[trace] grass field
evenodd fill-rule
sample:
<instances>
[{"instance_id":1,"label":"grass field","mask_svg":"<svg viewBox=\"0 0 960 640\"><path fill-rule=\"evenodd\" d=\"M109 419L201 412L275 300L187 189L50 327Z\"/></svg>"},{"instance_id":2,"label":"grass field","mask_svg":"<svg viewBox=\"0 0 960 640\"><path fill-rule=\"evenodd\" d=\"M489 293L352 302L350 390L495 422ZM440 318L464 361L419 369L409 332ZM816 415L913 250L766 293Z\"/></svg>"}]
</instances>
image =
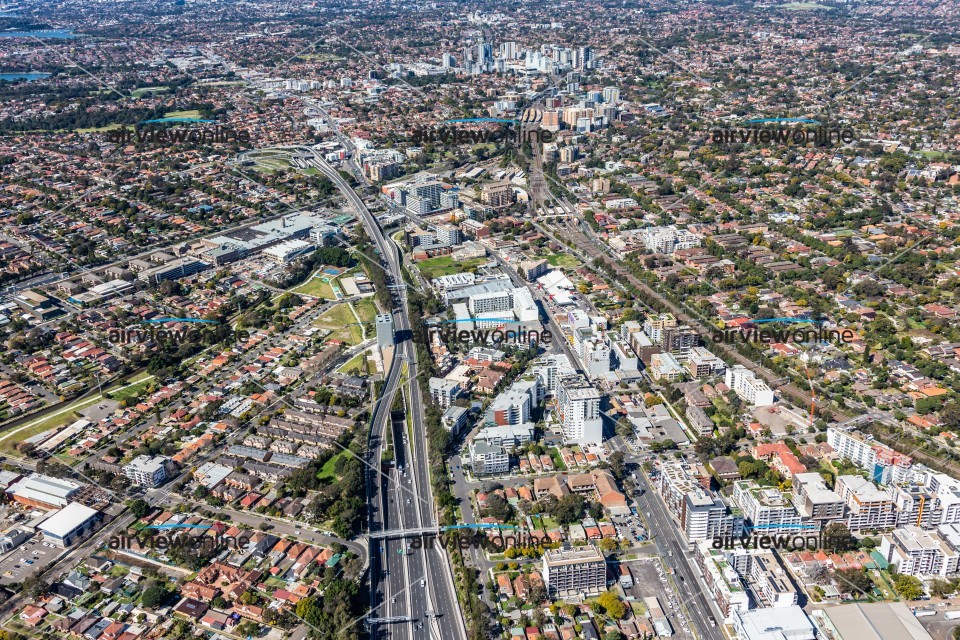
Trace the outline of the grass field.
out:
<instances>
[{"instance_id":1,"label":"grass field","mask_svg":"<svg viewBox=\"0 0 960 640\"><path fill-rule=\"evenodd\" d=\"M324 298L328 300L336 299L330 283L323 280L328 277L325 276L321 277L313 277L305 283L291 290L294 293L300 293Z\"/></svg>"},{"instance_id":2,"label":"grass field","mask_svg":"<svg viewBox=\"0 0 960 640\"><path fill-rule=\"evenodd\" d=\"M265 158L259 157L255 159L254 169L261 172L270 173L281 169L285 169L290 167L289 161L279 158Z\"/></svg>"},{"instance_id":3,"label":"grass field","mask_svg":"<svg viewBox=\"0 0 960 640\"><path fill-rule=\"evenodd\" d=\"M334 468L339 458L345 457L349 454L345 451L342 451L328 460L323 466L317 476L319 480L335 480L337 477L334 471Z\"/></svg>"},{"instance_id":4,"label":"grass field","mask_svg":"<svg viewBox=\"0 0 960 640\"><path fill-rule=\"evenodd\" d=\"M121 128L121 127L125 125L117 124L112 124L104 127L77 129L76 132L79 133L92 133L103 132Z\"/></svg>"},{"instance_id":5,"label":"grass field","mask_svg":"<svg viewBox=\"0 0 960 640\"><path fill-rule=\"evenodd\" d=\"M362 340L362 332L360 326L356 324L356 318L346 304L339 304L317 319L316 325L333 331L329 337L341 340L351 345L359 344Z\"/></svg>"},{"instance_id":6,"label":"grass field","mask_svg":"<svg viewBox=\"0 0 960 640\"><path fill-rule=\"evenodd\" d=\"M166 112L164 115L165 118L202 118L202 113L198 110L187 110L183 111L178 111Z\"/></svg>"},{"instance_id":7,"label":"grass field","mask_svg":"<svg viewBox=\"0 0 960 640\"><path fill-rule=\"evenodd\" d=\"M782 9L793 10L832 10L832 7L822 5L812 2L792 2L778 6Z\"/></svg>"},{"instance_id":8,"label":"grass field","mask_svg":"<svg viewBox=\"0 0 960 640\"><path fill-rule=\"evenodd\" d=\"M346 373L356 369L362 373L365 371L364 366L365 361L368 357L367 351L362 353L358 354L352 358L339 368L338 372ZM372 363L370 366L370 371L375 371Z\"/></svg>"},{"instance_id":9,"label":"grass field","mask_svg":"<svg viewBox=\"0 0 960 640\"><path fill-rule=\"evenodd\" d=\"M361 321L365 322L374 322L376 316L378 312L373 298L365 298L357 302L352 303L355 310L360 317Z\"/></svg>"},{"instance_id":10,"label":"grass field","mask_svg":"<svg viewBox=\"0 0 960 640\"><path fill-rule=\"evenodd\" d=\"M165 92L169 91L169 87L165 86L160 86L156 87L145 87L137 89L131 92L132 97L141 98L146 94L155 93Z\"/></svg>"},{"instance_id":11,"label":"grass field","mask_svg":"<svg viewBox=\"0 0 960 640\"><path fill-rule=\"evenodd\" d=\"M581 262L572 256L567 254L552 254L546 257L546 259L551 266L566 269L575 269L581 266Z\"/></svg>"},{"instance_id":12,"label":"grass field","mask_svg":"<svg viewBox=\"0 0 960 640\"><path fill-rule=\"evenodd\" d=\"M463 261L455 262L450 255L427 259L416 264L425 278L431 279L436 277L475 270L479 266L488 261L483 258L479 258Z\"/></svg>"}]
</instances>

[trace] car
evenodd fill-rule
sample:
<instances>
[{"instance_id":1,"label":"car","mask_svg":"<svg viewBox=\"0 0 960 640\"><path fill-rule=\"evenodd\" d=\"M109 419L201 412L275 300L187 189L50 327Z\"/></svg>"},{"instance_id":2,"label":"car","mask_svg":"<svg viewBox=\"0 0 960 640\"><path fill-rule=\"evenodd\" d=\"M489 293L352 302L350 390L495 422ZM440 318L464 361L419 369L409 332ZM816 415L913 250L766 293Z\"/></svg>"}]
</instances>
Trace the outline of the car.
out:
<instances>
[{"instance_id":1,"label":"car","mask_svg":"<svg viewBox=\"0 0 960 640\"><path fill-rule=\"evenodd\" d=\"M299 530L295 530L294 533L294 535L301 535L301 531Z\"/></svg>"},{"instance_id":2,"label":"car","mask_svg":"<svg viewBox=\"0 0 960 640\"><path fill-rule=\"evenodd\" d=\"M393 597L391 601L392 604L396 604L396 597Z\"/></svg>"},{"instance_id":3,"label":"car","mask_svg":"<svg viewBox=\"0 0 960 640\"><path fill-rule=\"evenodd\" d=\"M425 587L426 583L425 584L425 579L421 579L420 583L421 585L421 587Z\"/></svg>"},{"instance_id":4,"label":"car","mask_svg":"<svg viewBox=\"0 0 960 640\"><path fill-rule=\"evenodd\" d=\"M21 565L14 565L14 568L17 569L21 568Z\"/></svg>"}]
</instances>

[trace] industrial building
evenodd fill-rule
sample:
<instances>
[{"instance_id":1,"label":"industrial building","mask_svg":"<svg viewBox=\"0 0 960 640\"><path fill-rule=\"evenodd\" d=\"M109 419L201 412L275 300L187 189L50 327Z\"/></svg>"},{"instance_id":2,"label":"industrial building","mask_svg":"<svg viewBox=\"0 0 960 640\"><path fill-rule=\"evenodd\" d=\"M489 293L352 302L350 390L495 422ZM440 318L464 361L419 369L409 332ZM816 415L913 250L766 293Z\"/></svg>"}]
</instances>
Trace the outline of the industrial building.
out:
<instances>
[{"instance_id":1,"label":"industrial building","mask_svg":"<svg viewBox=\"0 0 960 640\"><path fill-rule=\"evenodd\" d=\"M91 532L99 522L102 515L96 510L77 503L71 503L57 511L37 526L37 531L43 533L44 539L60 547L68 547Z\"/></svg>"}]
</instances>

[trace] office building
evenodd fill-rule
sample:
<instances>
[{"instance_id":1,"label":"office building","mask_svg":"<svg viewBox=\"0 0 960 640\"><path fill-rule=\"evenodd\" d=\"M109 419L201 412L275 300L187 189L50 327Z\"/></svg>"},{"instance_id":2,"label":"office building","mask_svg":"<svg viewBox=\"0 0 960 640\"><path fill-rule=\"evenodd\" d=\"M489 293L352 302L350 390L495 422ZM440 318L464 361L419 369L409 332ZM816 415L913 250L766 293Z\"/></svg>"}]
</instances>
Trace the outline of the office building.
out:
<instances>
[{"instance_id":1,"label":"office building","mask_svg":"<svg viewBox=\"0 0 960 640\"><path fill-rule=\"evenodd\" d=\"M823 478L819 473L800 473L793 476L793 503L798 512L803 518L821 523L842 519L844 515L844 502L837 493L827 488Z\"/></svg>"},{"instance_id":2,"label":"office building","mask_svg":"<svg viewBox=\"0 0 960 640\"><path fill-rule=\"evenodd\" d=\"M872 482L859 476L845 475L838 477L836 483L836 491L846 505L847 509L846 525L853 532L871 529L889 529L896 526L897 514L892 500L887 492L877 489Z\"/></svg>"},{"instance_id":3,"label":"office building","mask_svg":"<svg viewBox=\"0 0 960 640\"><path fill-rule=\"evenodd\" d=\"M737 365L725 371L725 384L736 393L739 397L752 406L769 406L774 404L774 392L764 381L757 378L755 374L742 365Z\"/></svg>"},{"instance_id":4,"label":"office building","mask_svg":"<svg viewBox=\"0 0 960 640\"><path fill-rule=\"evenodd\" d=\"M166 264L153 268L146 269L137 274L138 279L143 282L154 285L167 280L175 280L189 276L207 269L211 266L202 261L191 258L178 258Z\"/></svg>"},{"instance_id":5,"label":"office building","mask_svg":"<svg viewBox=\"0 0 960 640\"><path fill-rule=\"evenodd\" d=\"M573 549L545 550L542 562L543 576L550 598L557 598L596 595L604 591L606 587L606 576L607 570L604 556L597 548L592 546Z\"/></svg>"},{"instance_id":6,"label":"office building","mask_svg":"<svg viewBox=\"0 0 960 640\"><path fill-rule=\"evenodd\" d=\"M263 255L276 261L281 264L286 264L314 250L315 246L311 243L303 240L293 239L275 245L264 250Z\"/></svg>"},{"instance_id":7,"label":"office building","mask_svg":"<svg viewBox=\"0 0 960 640\"><path fill-rule=\"evenodd\" d=\"M601 444L603 440L603 424L600 409L601 393L581 375L563 377L558 388L558 413L564 437L567 441L579 444Z\"/></svg>"},{"instance_id":8,"label":"office building","mask_svg":"<svg viewBox=\"0 0 960 640\"><path fill-rule=\"evenodd\" d=\"M375 321L377 344L380 349L394 345L394 319L392 314L388 313L378 314Z\"/></svg>"},{"instance_id":9,"label":"office building","mask_svg":"<svg viewBox=\"0 0 960 640\"><path fill-rule=\"evenodd\" d=\"M167 466L169 459L162 456L151 457L146 455L140 455L122 468L125 476L138 486L151 487L156 487L161 485L167 478Z\"/></svg>"},{"instance_id":10,"label":"office building","mask_svg":"<svg viewBox=\"0 0 960 640\"><path fill-rule=\"evenodd\" d=\"M896 565L898 573L920 577L938 576L942 577L956 575L960 569L960 554L936 531L925 531L917 526L910 525L895 529L882 537L879 552L889 563Z\"/></svg>"}]
</instances>

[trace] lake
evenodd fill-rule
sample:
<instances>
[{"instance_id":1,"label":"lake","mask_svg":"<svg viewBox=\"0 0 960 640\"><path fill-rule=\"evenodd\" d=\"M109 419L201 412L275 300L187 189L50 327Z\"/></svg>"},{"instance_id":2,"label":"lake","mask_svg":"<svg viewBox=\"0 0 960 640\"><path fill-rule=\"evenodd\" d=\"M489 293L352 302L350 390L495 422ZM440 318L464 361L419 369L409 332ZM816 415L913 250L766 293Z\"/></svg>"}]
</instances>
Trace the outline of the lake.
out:
<instances>
[{"instance_id":1,"label":"lake","mask_svg":"<svg viewBox=\"0 0 960 640\"><path fill-rule=\"evenodd\" d=\"M22 38L31 37L43 38L62 39L73 39L78 37L69 31L57 30L37 30L35 31L0 31L0 37L11 38L18 37Z\"/></svg>"},{"instance_id":2,"label":"lake","mask_svg":"<svg viewBox=\"0 0 960 640\"><path fill-rule=\"evenodd\" d=\"M46 78L50 76L50 73L31 72L26 73L0 73L0 81L14 81L24 79L30 81Z\"/></svg>"}]
</instances>

